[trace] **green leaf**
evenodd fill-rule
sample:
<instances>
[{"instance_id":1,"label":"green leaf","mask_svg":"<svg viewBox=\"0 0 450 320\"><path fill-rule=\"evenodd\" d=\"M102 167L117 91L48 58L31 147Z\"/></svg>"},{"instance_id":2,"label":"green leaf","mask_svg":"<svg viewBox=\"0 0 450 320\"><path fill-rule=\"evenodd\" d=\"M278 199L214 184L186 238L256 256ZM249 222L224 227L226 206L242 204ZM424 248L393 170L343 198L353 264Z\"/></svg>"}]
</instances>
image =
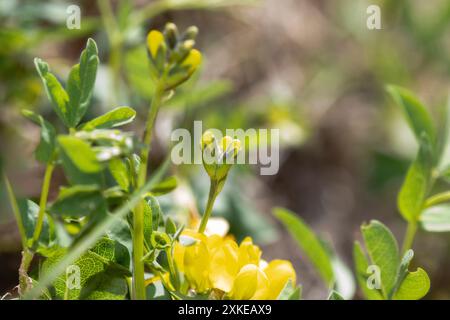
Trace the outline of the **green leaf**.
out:
<instances>
[{"instance_id":1,"label":"green leaf","mask_svg":"<svg viewBox=\"0 0 450 320\"><path fill-rule=\"evenodd\" d=\"M121 188L125 191L129 191L130 182L129 177L129 172L126 164L119 158L114 158L109 161L109 169L111 173L115 180Z\"/></svg>"},{"instance_id":2,"label":"green leaf","mask_svg":"<svg viewBox=\"0 0 450 320\"><path fill-rule=\"evenodd\" d=\"M441 204L425 209L420 216L420 220L419 221L422 228L427 231L432 232L446 232L450 231L450 204Z\"/></svg>"},{"instance_id":3,"label":"green leaf","mask_svg":"<svg viewBox=\"0 0 450 320\"><path fill-rule=\"evenodd\" d=\"M80 299L87 300L124 300L128 293L128 285L126 280L123 276L119 274L115 274L108 270L104 270L106 271L97 274L88 279L88 280L80 293Z\"/></svg>"},{"instance_id":4,"label":"green leaf","mask_svg":"<svg viewBox=\"0 0 450 320\"><path fill-rule=\"evenodd\" d=\"M30 200L22 199L18 200L18 204L22 220L23 226L25 230L26 236L28 239L32 239L33 235L35 229L39 211L39 205ZM55 239L55 229L53 220L46 214L45 214L42 228L38 243L44 246L49 246Z\"/></svg>"},{"instance_id":5,"label":"green leaf","mask_svg":"<svg viewBox=\"0 0 450 320\"><path fill-rule=\"evenodd\" d=\"M374 288L373 289L369 288L367 284L367 280L369 276L368 272L369 262L359 242L355 241L353 249L353 257L354 261L357 281L365 297L370 300L384 300L382 293L378 290Z\"/></svg>"},{"instance_id":6,"label":"green leaf","mask_svg":"<svg viewBox=\"0 0 450 320\"><path fill-rule=\"evenodd\" d=\"M36 68L43 83L46 91L49 98L52 103L54 110L58 116L67 127L71 127L70 114L69 100L69 96L55 76L49 72L49 67L47 63L38 58L35 58L34 61Z\"/></svg>"},{"instance_id":7,"label":"green leaf","mask_svg":"<svg viewBox=\"0 0 450 320\"><path fill-rule=\"evenodd\" d=\"M136 114L135 110L129 107L118 107L98 117L93 119L86 123L81 126L81 129L88 131L96 129L108 129L124 125L130 123L135 118Z\"/></svg>"},{"instance_id":8,"label":"green leaf","mask_svg":"<svg viewBox=\"0 0 450 320\"><path fill-rule=\"evenodd\" d=\"M430 280L426 272L423 269L419 268L414 272L408 272L408 273L402 282L399 288L392 299L396 300L417 300L423 298L428 292L430 288Z\"/></svg>"},{"instance_id":9,"label":"green leaf","mask_svg":"<svg viewBox=\"0 0 450 320\"><path fill-rule=\"evenodd\" d=\"M55 140L56 132L53 126L41 116L29 110L22 110L22 115L41 127L40 138L40 142L35 151L35 155L37 160L44 163L49 163L53 159L53 155L55 150Z\"/></svg>"},{"instance_id":10,"label":"green leaf","mask_svg":"<svg viewBox=\"0 0 450 320\"><path fill-rule=\"evenodd\" d=\"M150 191L152 195L156 196L163 195L169 193L174 190L177 186L178 184L177 180L175 176L171 176L162 181L157 185Z\"/></svg>"},{"instance_id":11,"label":"green leaf","mask_svg":"<svg viewBox=\"0 0 450 320\"><path fill-rule=\"evenodd\" d=\"M177 230L177 228L175 222L169 217L167 217L165 223L165 232L170 235L173 236L174 236Z\"/></svg>"},{"instance_id":12,"label":"green leaf","mask_svg":"<svg viewBox=\"0 0 450 320\"><path fill-rule=\"evenodd\" d=\"M420 215L430 186L432 168L431 157L431 151L428 144L422 138L417 157L410 167L397 198L399 210L403 217L410 222L416 222Z\"/></svg>"},{"instance_id":13,"label":"green leaf","mask_svg":"<svg viewBox=\"0 0 450 320\"><path fill-rule=\"evenodd\" d=\"M125 219L121 219L117 221L116 222L106 233L109 238L119 243L127 249L128 251L129 256L131 257L132 253L132 237L130 227L128 223Z\"/></svg>"},{"instance_id":14,"label":"green leaf","mask_svg":"<svg viewBox=\"0 0 450 320\"><path fill-rule=\"evenodd\" d=\"M103 237L91 250L92 252L96 253L107 260L123 266L128 269L130 265L130 255L128 249L124 245L119 242L114 240L107 237Z\"/></svg>"},{"instance_id":15,"label":"green leaf","mask_svg":"<svg viewBox=\"0 0 450 320\"><path fill-rule=\"evenodd\" d=\"M277 300L300 300L301 296L301 286L294 287L291 280L288 280L285 286L282 290L277 298Z\"/></svg>"},{"instance_id":16,"label":"green leaf","mask_svg":"<svg viewBox=\"0 0 450 320\"><path fill-rule=\"evenodd\" d=\"M84 172L79 169L73 162L69 156L64 152L64 149L60 149L59 156L66 177L70 183L70 184L75 185L99 185L102 180L101 172L89 173Z\"/></svg>"},{"instance_id":17,"label":"green leaf","mask_svg":"<svg viewBox=\"0 0 450 320\"><path fill-rule=\"evenodd\" d=\"M95 173L101 171L102 167L90 145L82 139L71 136L59 136L58 141L59 145L75 166L80 170L87 173Z\"/></svg>"},{"instance_id":18,"label":"green leaf","mask_svg":"<svg viewBox=\"0 0 450 320\"><path fill-rule=\"evenodd\" d=\"M438 135L439 139L439 155L437 163L437 168L440 174L448 176L450 173L450 95L448 98L447 104L443 113L444 123Z\"/></svg>"},{"instance_id":19,"label":"green leaf","mask_svg":"<svg viewBox=\"0 0 450 320\"><path fill-rule=\"evenodd\" d=\"M393 85L389 85L387 90L394 100L403 110L407 121L418 141L420 141L423 133L424 133L428 139L433 145L435 144L436 134L434 125L430 115L427 110L415 96L413 93L406 89Z\"/></svg>"},{"instance_id":20,"label":"green leaf","mask_svg":"<svg viewBox=\"0 0 450 320\"><path fill-rule=\"evenodd\" d=\"M368 225L363 225L361 229L367 251L369 255L372 264L378 266L381 271L381 283L383 295L386 299L388 297L394 287L400 262L399 259L399 252L396 240L390 230L380 222L373 219Z\"/></svg>"},{"instance_id":21,"label":"green leaf","mask_svg":"<svg viewBox=\"0 0 450 320\"><path fill-rule=\"evenodd\" d=\"M345 300L339 293L333 290L329 293L328 300Z\"/></svg>"},{"instance_id":22,"label":"green leaf","mask_svg":"<svg viewBox=\"0 0 450 320\"><path fill-rule=\"evenodd\" d=\"M91 277L105 270L105 264L101 258L93 252L87 251L73 262L67 270L54 279L53 286L55 290L56 297L60 299L75 300L79 299L81 291ZM46 274L54 265L59 263L65 256L67 252L67 249L61 249L55 253L44 261L40 270L42 274ZM79 270L80 285L78 288L75 276ZM69 281L67 281L67 275L69 275ZM65 286L69 283L70 287Z\"/></svg>"},{"instance_id":23,"label":"green leaf","mask_svg":"<svg viewBox=\"0 0 450 320\"><path fill-rule=\"evenodd\" d=\"M80 63L73 67L69 75L67 87L68 96L70 97L71 119L71 127L75 127L80 122L87 110L93 90L95 82L97 70L97 67L99 63L97 46L94 40L88 39L86 47L81 54L80 59Z\"/></svg>"},{"instance_id":24,"label":"green leaf","mask_svg":"<svg viewBox=\"0 0 450 320\"><path fill-rule=\"evenodd\" d=\"M62 188L55 202L51 206L49 210L52 214L71 217L80 217L87 216L93 213L103 211L106 206L105 200L102 195L97 185L92 186L86 185L77 185L66 188Z\"/></svg>"},{"instance_id":25,"label":"green leaf","mask_svg":"<svg viewBox=\"0 0 450 320\"><path fill-rule=\"evenodd\" d=\"M331 260L326 249L312 230L304 223L302 219L286 209L276 208L274 211L274 215L281 221L302 250L303 250L317 270L327 286L331 286L334 280L334 277Z\"/></svg>"},{"instance_id":26,"label":"green leaf","mask_svg":"<svg viewBox=\"0 0 450 320\"><path fill-rule=\"evenodd\" d=\"M159 182L166 173L169 167L170 162L170 158L167 158L165 162L154 172L149 181L141 188L135 191L130 197L128 202L124 202L122 205L92 228L84 237L74 244L70 251L64 256L44 272L42 272L37 286L32 288L24 297L26 299L33 299L39 297L45 288L53 283L59 277L63 276L69 266L73 264L77 259L101 238L110 229L127 215L128 215L130 211L138 205L142 198L155 184Z\"/></svg>"}]
</instances>

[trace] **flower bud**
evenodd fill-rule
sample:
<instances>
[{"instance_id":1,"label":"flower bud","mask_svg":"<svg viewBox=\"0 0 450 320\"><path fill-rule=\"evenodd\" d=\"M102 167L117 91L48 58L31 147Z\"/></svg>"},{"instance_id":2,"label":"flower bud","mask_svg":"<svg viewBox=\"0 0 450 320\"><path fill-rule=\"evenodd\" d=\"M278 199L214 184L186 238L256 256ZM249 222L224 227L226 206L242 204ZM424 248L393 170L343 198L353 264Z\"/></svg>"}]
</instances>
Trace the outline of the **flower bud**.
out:
<instances>
[{"instance_id":1,"label":"flower bud","mask_svg":"<svg viewBox=\"0 0 450 320\"><path fill-rule=\"evenodd\" d=\"M183 40L190 40L188 39L194 40L198 34L198 28L195 26L191 26L186 29L186 30L183 34L181 38Z\"/></svg>"},{"instance_id":2,"label":"flower bud","mask_svg":"<svg viewBox=\"0 0 450 320\"><path fill-rule=\"evenodd\" d=\"M229 136L224 136L218 144L217 141L212 132L208 130L203 134L201 143L203 164L206 171L212 180L220 182L225 179L232 165L234 160L239 152L241 147L240 141Z\"/></svg>"},{"instance_id":3,"label":"flower bud","mask_svg":"<svg viewBox=\"0 0 450 320\"><path fill-rule=\"evenodd\" d=\"M170 22L165 25L164 35L167 43L170 49L174 49L176 47L178 40L178 30L175 24Z\"/></svg>"},{"instance_id":4,"label":"flower bud","mask_svg":"<svg viewBox=\"0 0 450 320\"><path fill-rule=\"evenodd\" d=\"M201 53L197 50L193 48L195 44L195 38L198 32L197 27L191 27L186 30L180 38L176 25L172 23L167 23L163 33L155 30L150 31L147 37L147 43L152 70L155 77L163 81L165 90L169 90L173 89L184 82L189 79L201 63L202 57Z\"/></svg>"}]
</instances>

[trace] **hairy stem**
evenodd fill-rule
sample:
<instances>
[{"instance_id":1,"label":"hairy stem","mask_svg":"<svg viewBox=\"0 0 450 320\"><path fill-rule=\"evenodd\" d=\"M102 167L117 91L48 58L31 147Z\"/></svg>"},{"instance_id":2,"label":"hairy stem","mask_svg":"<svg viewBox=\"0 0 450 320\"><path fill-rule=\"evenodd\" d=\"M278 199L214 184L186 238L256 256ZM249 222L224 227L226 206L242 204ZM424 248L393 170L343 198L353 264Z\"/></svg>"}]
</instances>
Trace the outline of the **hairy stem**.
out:
<instances>
[{"instance_id":1,"label":"hairy stem","mask_svg":"<svg viewBox=\"0 0 450 320\"><path fill-rule=\"evenodd\" d=\"M54 167L54 163L48 163L46 169L40 197L38 217L33 235L32 242L32 247L36 245L39 239L41 233L44 220L49 191L51 179Z\"/></svg>"},{"instance_id":2,"label":"hairy stem","mask_svg":"<svg viewBox=\"0 0 450 320\"><path fill-rule=\"evenodd\" d=\"M203 234L205 230L210 216L211 216L213 206L216 198L218 194L217 189L218 184L214 181L211 181L210 189L207 203L206 208L201 221L198 232Z\"/></svg>"},{"instance_id":3,"label":"hairy stem","mask_svg":"<svg viewBox=\"0 0 450 320\"><path fill-rule=\"evenodd\" d=\"M133 293L132 297L137 300L141 300L145 299L144 260L143 262L144 248L144 208L141 201L136 207L133 214ZM150 146L152 138L152 133L155 120L161 103L163 92L163 86L162 82L158 82L154 93L146 123L144 134L144 146L141 152L141 163L139 168L137 186L139 189L145 184L147 173L148 159L148 155L150 151Z\"/></svg>"}]
</instances>

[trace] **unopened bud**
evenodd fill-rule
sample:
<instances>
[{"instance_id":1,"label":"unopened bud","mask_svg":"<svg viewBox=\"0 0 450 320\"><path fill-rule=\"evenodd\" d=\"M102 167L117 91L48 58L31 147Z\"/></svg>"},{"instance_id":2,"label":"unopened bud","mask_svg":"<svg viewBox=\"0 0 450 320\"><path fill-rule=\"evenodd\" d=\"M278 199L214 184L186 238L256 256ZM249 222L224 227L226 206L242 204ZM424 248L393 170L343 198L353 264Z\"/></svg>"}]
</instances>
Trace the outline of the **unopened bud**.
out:
<instances>
[{"instance_id":1,"label":"unopened bud","mask_svg":"<svg viewBox=\"0 0 450 320\"><path fill-rule=\"evenodd\" d=\"M169 48L173 49L176 47L178 40L178 30L175 24L170 22L165 25L165 27L164 34L166 39L167 45L168 43Z\"/></svg>"},{"instance_id":2,"label":"unopened bud","mask_svg":"<svg viewBox=\"0 0 450 320\"><path fill-rule=\"evenodd\" d=\"M197 27L195 26L191 26L187 28L182 37L182 40L187 40L191 39L191 40L195 39L198 34L199 31Z\"/></svg>"}]
</instances>

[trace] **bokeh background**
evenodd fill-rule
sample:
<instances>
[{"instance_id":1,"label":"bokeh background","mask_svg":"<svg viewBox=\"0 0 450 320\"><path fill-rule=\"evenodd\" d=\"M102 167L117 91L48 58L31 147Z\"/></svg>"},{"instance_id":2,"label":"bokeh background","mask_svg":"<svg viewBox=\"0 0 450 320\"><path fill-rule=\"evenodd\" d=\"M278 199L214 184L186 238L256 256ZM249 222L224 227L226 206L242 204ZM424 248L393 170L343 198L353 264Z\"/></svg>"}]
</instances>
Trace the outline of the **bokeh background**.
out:
<instances>
[{"instance_id":1,"label":"bokeh background","mask_svg":"<svg viewBox=\"0 0 450 320\"><path fill-rule=\"evenodd\" d=\"M174 21L181 29L196 24L200 30L197 46L204 54L205 60L201 71L178 91L176 97L163 108L159 116L151 160L154 167L163 160L169 149L169 137L172 129L182 127L191 128L193 120L203 120L204 127L224 128L279 128L281 132L280 170L276 176L260 176L258 166L243 166L234 169L223 193L219 198L214 213L229 220L232 233L239 239L250 234L262 248L266 259L283 258L293 261L306 299L327 298L326 289L305 257L271 213L274 205L292 209L332 244L348 266L352 266L351 254L353 241L360 238L359 227L365 220L378 219L390 227L401 242L406 225L396 210L396 196L407 167L417 148L399 110L385 94L385 84L395 83L412 89L434 113L446 103L450 81L450 0L392 0L308 0L241 0L29 1L9 0L0 2L0 160L18 195L35 199L39 197L43 168L33 158L33 150L39 139L38 129L20 116L20 108L34 109L50 120L56 120L33 65L33 58L37 56L49 62L53 71L63 79L77 59L88 37L93 37L98 44L101 62L89 118L120 105L128 105L138 110L140 117L127 130L141 131L145 111L151 98L152 83L146 68L145 36L150 28L162 28L167 21ZM420 232L415 241L415 264L423 266L432 279L428 299L450 299L450 235ZM20 240L2 184L0 190L0 293L10 290L17 284L17 270L20 258ZM202 212L206 199L208 182L199 165L172 167L181 184L174 194L161 200L167 213L180 214L188 209ZM367 30L367 8L371 3L381 6L382 30ZM75 4L81 8L81 30L66 29L67 6ZM50 199L54 197L65 178L58 171L52 183ZM115 15L117 24L111 27L111 14Z\"/></svg>"}]
</instances>

